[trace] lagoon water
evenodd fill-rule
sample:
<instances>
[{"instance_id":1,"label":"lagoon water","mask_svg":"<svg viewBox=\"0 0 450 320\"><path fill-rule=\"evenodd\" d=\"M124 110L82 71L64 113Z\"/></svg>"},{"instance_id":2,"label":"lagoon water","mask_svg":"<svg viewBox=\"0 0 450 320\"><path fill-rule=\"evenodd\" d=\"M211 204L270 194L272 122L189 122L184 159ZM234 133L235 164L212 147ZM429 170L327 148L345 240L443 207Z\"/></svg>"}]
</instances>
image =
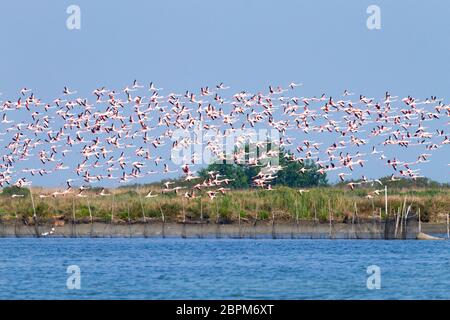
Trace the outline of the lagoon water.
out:
<instances>
[{"instance_id":1,"label":"lagoon water","mask_svg":"<svg viewBox=\"0 0 450 320\"><path fill-rule=\"evenodd\" d=\"M0 299L425 299L450 299L450 241L312 240L230 239L179 239L111 238L107 239L77 238L66 239L56 238L1 238L0 243ZM381 289L368 290L366 283L368 278L367 267L371 265L379 265L381 273ZM66 272L69 265L78 265L81 273L80 289L67 289L67 280L70 275Z\"/></svg>"}]
</instances>

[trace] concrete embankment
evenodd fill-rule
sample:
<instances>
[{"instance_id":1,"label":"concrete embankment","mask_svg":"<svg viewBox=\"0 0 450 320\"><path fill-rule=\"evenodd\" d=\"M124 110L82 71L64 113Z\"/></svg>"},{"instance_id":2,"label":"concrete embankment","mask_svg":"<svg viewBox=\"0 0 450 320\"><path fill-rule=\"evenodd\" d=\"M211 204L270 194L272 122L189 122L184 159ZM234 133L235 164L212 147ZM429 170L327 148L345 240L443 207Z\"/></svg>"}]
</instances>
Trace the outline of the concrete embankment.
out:
<instances>
[{"instance_id":1,"label":"concrete embankment","mask_svg":"<svg viewBox=\"0 0 450 320\"><path fill-rule=\"evenodd\" d=\"M209 238L213 237L218 238L324 238L347 239L386 239L384 222L374 222L358 224L332 223L334 224L324 223L303 222L297 223L272 223L259 220L256 224L252 222L224 224L208 223L177 223L173 222L167 223L158 222L121 224L115 224L98 222L90 223L67 223L58 226L48 223L42 223L36 226L10 222L0 224L0 236L5 237L126 237L164 237ZM439 233L445 229L445 225L432 225L422 224L422 232L430 234ZM417 239L417 230L411 230L404 239Z\"/></svg>"}]
</instances>

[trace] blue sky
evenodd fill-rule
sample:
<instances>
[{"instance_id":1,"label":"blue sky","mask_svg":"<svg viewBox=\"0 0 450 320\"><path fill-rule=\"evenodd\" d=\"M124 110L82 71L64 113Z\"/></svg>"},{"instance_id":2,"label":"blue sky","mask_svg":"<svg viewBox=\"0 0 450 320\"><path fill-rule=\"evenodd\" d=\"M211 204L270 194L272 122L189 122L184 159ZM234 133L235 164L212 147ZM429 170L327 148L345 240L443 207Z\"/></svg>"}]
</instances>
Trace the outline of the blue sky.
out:
<instances>
[{"instance_id":1,"label":"blue sky","mask_svg":"<svg viewBox=\"0 0 450 320\"><path fill-rule=\"evenodd\" d=\"M202 86L224 82L235 90L266 91L268 84L285 85L292 81L304 83L304 94L319 95L323 92L337 96L345 89L370 96L381 97L387 89L398 96L412 95L423 98L434 95L448 99L448 76L450 72L450 44L447 40L450 29L450 2L437 0L427 1L267 1L253 0L209 1L205 0L183 1L18 1L1 2L0 37L0 90L3 94L2 99L15 97L21 87L30 87L40 97L49 99L59 95L64 84L87 95L95 88L104 85L110 88L122 88L136 78L145 83L152 81L171 91L197 90ZM441 166L425 165L421 173L441 181L448 181L448 150L443 148L432 157ZM66 25L66 9L71 3L81 7L81 30L67 30ZM381 8L381 30L368 30L366 26L367 8L372 3ZM380 172L376 166L369 169L368 175L378 176Z\"/></svg>"}]
</instances>

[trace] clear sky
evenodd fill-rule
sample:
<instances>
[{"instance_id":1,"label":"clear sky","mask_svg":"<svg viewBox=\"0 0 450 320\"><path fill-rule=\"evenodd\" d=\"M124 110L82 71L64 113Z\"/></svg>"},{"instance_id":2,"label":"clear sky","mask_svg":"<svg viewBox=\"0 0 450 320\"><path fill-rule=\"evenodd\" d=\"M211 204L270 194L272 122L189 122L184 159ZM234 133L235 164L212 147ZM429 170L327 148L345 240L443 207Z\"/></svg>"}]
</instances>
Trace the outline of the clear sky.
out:
<instances>
[{"instance_id":1,"label":"clear sky","mask_svg":"<svg viewBox=\"0 0 450 320\"><path fill-rule=\"evenodd\" d=\"M319 95L323 92L337 96L345 89L372 97L382 97L387 90L398 96L412 95L423 99L434 94L449 103L450 45L448 38L450 30L450 2L440 0L418 1L345 0L339 1L277 1L257 0L129 1L25 1L17 0L0 2L0 90L3 94L2 99L16 97L21 87L30 87L39 97L50 99L60 94L64 84L88 96L95 87L122 88L136 79L143 83L154 81L157 85L172 91L197 90L202 86L224 82L235 90L267 90L267 85L286 85L292 81L304 83L304 94ZM434 152L433 158L440 166L424 166L421 173L440 181L448 181L448 148ZM81 30L70 30L66 27L67 7L73 3L81 8ZM366 9L373 3L381 8L381 30L369 30L366 25L367 16ZM369 168L369 176L380 176L377 166Z\"/></svg>"}]
</instances>

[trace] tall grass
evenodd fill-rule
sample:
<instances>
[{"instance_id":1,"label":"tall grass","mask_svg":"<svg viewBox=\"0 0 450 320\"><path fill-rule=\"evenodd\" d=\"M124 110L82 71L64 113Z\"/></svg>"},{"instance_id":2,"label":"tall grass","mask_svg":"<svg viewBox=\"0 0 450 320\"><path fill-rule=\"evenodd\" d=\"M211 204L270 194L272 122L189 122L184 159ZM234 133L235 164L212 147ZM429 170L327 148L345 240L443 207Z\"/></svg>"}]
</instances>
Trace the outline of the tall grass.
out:
<instances>
[{"instance_id":1,"label":"tall grass","mask_svg":"<svg viewBox=\"0 0 450 320\"><path fill-rule=\"evenodd\" d=\"M228 222L236 221L239 217L250 220L258 219L265 220L274 218L279 221L290 221L298 218L312 220L316 216L319 221L328 221L330 212L337 221L353 215L355 211L355 203L359 217L369 217L380 212L380 207L384 217L384 195L376 196L372 199L367 199L366 195L370 193L370 189L359 189L352 191L347 189L327 187L309 189L308 192L301 193L297 190L285 187L278 187L271 191L249 189L231 191L211 201L205 193L198 193L199 198L191 199L183 198L182 195L168 194L160 194L158 189L152 189L159 196L154 198L144 198L150 188L122 188L109 190L110 196L99 196L98 192L88 191L83 193L88 197L78 197L71 195L43 198L39 198L38 194L50 194L51 190L33 189L37 217L42 220L56 218L71 221L74 213L77 221L90 221L90 210L95 221L102 221L127 222L129 217L133 222L143 221L143 216L150 220L160 220L162 211L167 221L179 221L185 218L189 221L200 221L201 209L205 220ZM390 209L396 209L402 205L406 195L408 205L411 204L414 212L420 207L422 221L443 221L446 214L450 212L450 191L435 189L398 189L389 191L388 201ZM30 196L12 198L8 195L0 195L0 219L29 219L33 213Z\"/></svg>"}]
</instances>

